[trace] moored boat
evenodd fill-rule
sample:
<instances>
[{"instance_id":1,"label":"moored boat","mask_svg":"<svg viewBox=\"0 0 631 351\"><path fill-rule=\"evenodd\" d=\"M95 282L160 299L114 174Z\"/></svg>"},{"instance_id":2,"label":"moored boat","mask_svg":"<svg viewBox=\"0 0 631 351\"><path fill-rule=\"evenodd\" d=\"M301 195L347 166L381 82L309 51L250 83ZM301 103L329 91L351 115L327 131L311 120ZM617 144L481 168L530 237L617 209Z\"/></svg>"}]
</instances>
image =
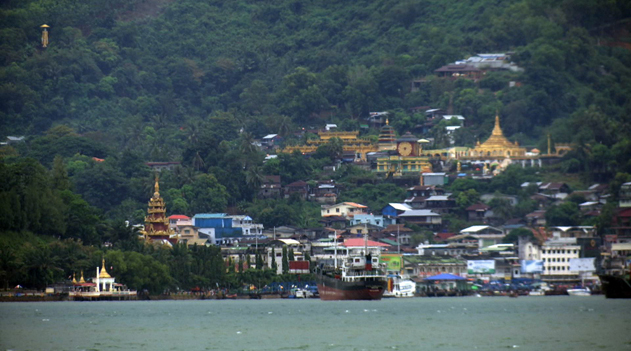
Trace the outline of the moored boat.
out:
<instances>
[{"instance_id":1,"label":"moored boat","mask_svg":"<svg viewBox=\"0 0 631 351\"><path fill-rule=\"evenodd\" d=\"M382 297L414 297L416 292L416 283L410 279L402 277L397 275L398 276L389 276L387 289Z\"/></svg>"},{"instance_id":2,"label":"moored boat","mask_svg":"<svg viewBox=\"0 0 631 351\"><path fill-rule=\"evenodd\" d=\"M599 275L600 280L602 285L602 289L607 299L608 298L631 298L631 279L621 276L607 275Z\"/></svg>"},{"instance_id":3,"label":"moored boat","mask_svg":"<svg viewBox=\"0 0 631 351\"><path fill-rule=\"evenodd\" d=\"M323 262L321 263L316 272L316 279L318 287L318 291L321 300L380 300L385 292L387 284L386 276L378 263L378 258L374 258L369 255L364 256L350 256L342 261L341 266L336 268Z\"/></svg>"},{"instance_id":4,"label":"moored boat","mask_svg":"<svg viewBox=\"0 0 631 351\"><path fill-rule=\"evenodd\" d=\"M573 296L591 296L591 290L588 288L577 288L573 289L567 289L567 291L568 295Z\"/></svg>"}]
</instances>

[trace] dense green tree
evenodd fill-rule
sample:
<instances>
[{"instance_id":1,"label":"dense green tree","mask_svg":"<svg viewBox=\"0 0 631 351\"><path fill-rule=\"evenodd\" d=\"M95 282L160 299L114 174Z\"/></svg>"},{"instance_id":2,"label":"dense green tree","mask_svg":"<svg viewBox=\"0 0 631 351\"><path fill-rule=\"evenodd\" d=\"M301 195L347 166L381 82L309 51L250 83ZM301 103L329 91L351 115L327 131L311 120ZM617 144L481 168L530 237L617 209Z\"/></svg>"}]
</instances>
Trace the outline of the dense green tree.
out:
<instances>
[{"instance_id":1,"label":"dense green tree","mask_svg":"<svg viewBox=\"0 0 631 351\"><path fill-rule=\"evenodd\" d=\"M282 274L287 274L289 271L289 259L287 246L283 246L282 249Z\"/></svg>"},{"instance_id":2,"label":"dense green tree","mask_svg":"<svg viewBox=\"0 0 631 351\"><path fill-rule=\"evenodd\" d=\"M505 236L502 240L503 243L512 243L516 245L517 244L520 237L525 237L531 240L531 241L535 239L533 232L531 230L524 228L518 228L510 231L510 233Z\"/></svg>"},{"instance_id":3,"label":"dense green tree","mask_svg":"<svg viewBox=\"0 0 631 351\"><path fill-rule=\"evenodd\" d=\"M557 206L552 207L546 211L546 224L549 226L574 226L580 224L580 212L577 204L572 202L565 202Z\"/></svg>"}]
</instances>

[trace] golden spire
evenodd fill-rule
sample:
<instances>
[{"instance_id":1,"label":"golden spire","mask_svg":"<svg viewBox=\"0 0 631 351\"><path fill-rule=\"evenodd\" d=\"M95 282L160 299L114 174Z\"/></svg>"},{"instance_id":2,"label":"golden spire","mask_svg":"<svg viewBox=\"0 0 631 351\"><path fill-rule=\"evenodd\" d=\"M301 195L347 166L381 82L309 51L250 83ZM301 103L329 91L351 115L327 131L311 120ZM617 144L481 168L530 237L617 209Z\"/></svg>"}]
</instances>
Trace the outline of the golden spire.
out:
<instances>
[{"instance_id":1,"label":"golden spire","mask_svg":"<svg viewBox=\"0 0 631 351\"><path fill-rule=\"evenodd\" d=\"M111 278L111 277L106 270L105 266L105 262L103 257L102 264L102 268L99 275L99 278Z\"/></svg>"},{"instance_id":2,"label":"golden spire","mask_svg":"<svg viewBox=\"0 0 631 351\"><path fill-rule=\"evenodd\" d=\"M156 174L155 183L154 188L155 186L154 198L158 198L160 197L159 190L159 178Z\"/></svg>"},{"instance_id":3,"label":"golden spire","mask_svg":"<svg viewBox=\"0 0 631 351\"><path fill-rule=\"evenodd\" d=\"M386 125L389 125L389 120L390 119L386 118Z\"/></svg>"},{"instance_id":4,"label":"golden spire","mask_svg":"<svg viewBox=\"0 0 631 351\"><path fill-rule=\"evenodd\" d=\"M501 129L500 124L499 114L497 112L496 114L495 121L495 125L493 131L492 130L492 135L502 135L503 137L503 133Z\"/></svg>"},{"instance_id":5,"label":"golden spire","mask_svg":"<svg viewBox=\"0 0 631 351\"><path fill-rule=\"evenodd\" d=\"M79 281L79 283L85 283L83 271L82 269L81 273L81 277Z\"/></svg>"},{"instance_id":6,"label":"golden spire","mask_svg":"<svg viewBox=\"0 0 631 351\"><path fill-rule=\"evenodd\" d=\"M76 277L76 273L73 273L73 277L72 282L73 284L77 284Z\"/></svg>"}]
</instances>

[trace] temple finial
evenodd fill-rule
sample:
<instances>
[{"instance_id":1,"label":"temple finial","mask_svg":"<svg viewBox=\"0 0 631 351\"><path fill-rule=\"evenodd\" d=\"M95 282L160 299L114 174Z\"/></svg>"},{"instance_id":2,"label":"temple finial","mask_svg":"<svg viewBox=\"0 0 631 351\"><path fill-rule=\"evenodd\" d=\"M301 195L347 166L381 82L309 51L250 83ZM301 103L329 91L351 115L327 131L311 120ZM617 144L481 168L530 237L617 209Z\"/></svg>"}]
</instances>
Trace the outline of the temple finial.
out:
<instances>
[{"instance_id":1,"label":"temple finial","mask_svg":"<svg viewBox=\"0 0 631 351\"><path fill-rule=\"evenodd\" d=\"M386 118L386 125L389 125L389 120L390 119Z\"/></svg>"},{"instance_id":2,"label":"temple finial","mask_svg":"<svg viewBox=\"0 0 631 351\"><path fill-rule=\"evenodd\" d=\"M154 189L155 187L154 194L154 198L158 198L160 194L159 193L159 178L157 174L156 173L155 182Z\"/></svg>"},{"instance_id":3,"label":"temple finial","mask_svg":"<svg viewBox=\"0 0 631 351\"><path fill-rule=\"evenodd\" d=\"M103 257L102 262L102 268L99 275L99 278L109 278L111 277L106 270L105 265L105 261Z\"/></svg>"}]
</instances>

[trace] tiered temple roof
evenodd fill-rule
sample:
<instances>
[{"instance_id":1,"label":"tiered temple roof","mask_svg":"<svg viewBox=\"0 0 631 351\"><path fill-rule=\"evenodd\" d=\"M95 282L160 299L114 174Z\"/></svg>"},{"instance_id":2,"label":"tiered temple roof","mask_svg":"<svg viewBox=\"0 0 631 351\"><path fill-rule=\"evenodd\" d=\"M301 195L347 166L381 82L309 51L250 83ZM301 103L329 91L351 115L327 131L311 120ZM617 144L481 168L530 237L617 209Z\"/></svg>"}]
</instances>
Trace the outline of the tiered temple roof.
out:
<instances>
[{"instance_id":1,"label":"tiered temple roof","mask_svg":"<svg viewBox=\"0 0 631 351\"><path fill-rule=\"evenodd\" d=\"M166 215L166 205L159 192L159 183L156 177L155 187L155 191L148 204L148 214L145 218L145 228L141 233L146 240L169 240L174 233L173 229L169 228L169 221Z\"/></svg>"},{"instance_id":2,"label":"tiered temple roof","mask_svg":"<svg viewBox=\"0 0 631 351\"><path fill-rule=\"evenodd\" d=\"M393 127L389 125L388 119L386 119L386 124L381 128L378 140L379 144L379 151L396 150L396 137L395 132Z\"/></svg>"}]
</instances>

